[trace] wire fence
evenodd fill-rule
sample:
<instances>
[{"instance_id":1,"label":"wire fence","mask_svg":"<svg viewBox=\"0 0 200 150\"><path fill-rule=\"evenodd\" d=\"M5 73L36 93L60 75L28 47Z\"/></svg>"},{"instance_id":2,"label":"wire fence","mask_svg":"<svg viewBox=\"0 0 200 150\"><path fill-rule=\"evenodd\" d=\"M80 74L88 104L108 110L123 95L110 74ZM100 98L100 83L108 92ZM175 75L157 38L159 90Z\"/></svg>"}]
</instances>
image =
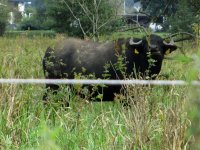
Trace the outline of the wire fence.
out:
<instances>
[{"instance_id":1,"label":"wire fence","mask_svg":"<svg viewBox=\"0 0 200 150\"><path fill-rule=\"evenodd\" d=\"M1 78L0 80L0 84L67 84L71 85L74 84L91 85L89 84L98 85L102 84L111 85L150 85L165 85L178 86L189 85L200 86L200 81L192 81L174 80L140 80L136 79L130 80L103 80L99 79L95 80L81 79L5 79Z\"/></svg>"}]
</instances>

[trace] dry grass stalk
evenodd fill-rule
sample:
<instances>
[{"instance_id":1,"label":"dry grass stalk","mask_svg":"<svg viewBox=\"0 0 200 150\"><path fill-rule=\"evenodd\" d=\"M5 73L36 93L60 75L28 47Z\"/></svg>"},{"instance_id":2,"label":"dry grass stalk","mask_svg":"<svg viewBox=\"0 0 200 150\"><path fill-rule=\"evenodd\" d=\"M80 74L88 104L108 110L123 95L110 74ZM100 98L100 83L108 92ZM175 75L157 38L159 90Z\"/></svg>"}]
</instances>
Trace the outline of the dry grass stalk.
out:
<instances>
[{"instance_id":1,"label":"dry grass stalk","mask_svg":"<svg viewBox=\"0 0 200 150\"><path fill-rule=\"evenodd\" d=\"M187 113L184 113L184 100L176 99L177 94L175 90L171 87L172 88L168 94L169 102L168 106L163 105L163 101L159 103L159 101L152 106L151 103L152 99L152 88L149 86L137 86L131 85L133 86L127 86L126 100L130 107L131 108L125 109L123 115L128 129L132 135L132 136L128 138L128 144L130 149L136 148L138 149L151 148L155 148L159 144L160 149L168 149L172 150L187 149L188 142L185 135L186 131L190 125L190 123L187 119Z\"/></svg>"}]
</instances>

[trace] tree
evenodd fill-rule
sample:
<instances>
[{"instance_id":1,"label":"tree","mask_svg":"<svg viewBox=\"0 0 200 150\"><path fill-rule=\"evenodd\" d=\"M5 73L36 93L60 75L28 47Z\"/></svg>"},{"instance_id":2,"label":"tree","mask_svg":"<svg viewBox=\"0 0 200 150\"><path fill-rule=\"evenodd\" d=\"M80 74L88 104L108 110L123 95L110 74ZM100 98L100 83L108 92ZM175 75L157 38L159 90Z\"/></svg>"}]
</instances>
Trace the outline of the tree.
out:
<instances>
[{"instance_id":1,"label":"tree","mask_svg":"<svg viewBox=\"0 0 200 150\"><path fill-rule=\"evenodd\" d=\"M22 22L20 24L20 28L24 30L30 29L33 30L46 30L50 29L50 21L49 21L47 16L46 15L46 7L44 1L45 0L35 0L31 3L33 4L27 8L26 9L26 13L29 14L33 14L29 17L23 18Z\"/></svg>"},{"instance_id":2,"label":"tree","mask_svg":"<svg viewBox=\"0 0 200 150\"><path fill-rule=\"evenodd\" d=\"M197 22L197 18L196 18L194 13L190 10L192 9L190 8L188 3L187 0L180 0L177 6L177 11L170 17L169 18L167 22L169 23L171 27L170 30L172 32L178 32L182 31L189 32L193 32L192 28L192 24L196 22Z\"/></svg>"},{"instance_id":3,"label":"tree","mask_svg":"<svg viewBox=\"0 0 200 150\"><path fill-rule=\"evenodd\" d=\"M199 0L141 0L141 1L143 7L143 11L148 14L149 14L152 22L157 22L160 16L164 17L166 20L163 24L164 30L168 30L171 32L185 31L192 32L192 24L196 22L197 21L197 17L196 16L200 11L200 7Z\"/></svg>"},{"instance_id":4,"label":"tree","mask_svg":"<svg viewBox=\"0 0 200 150\"><path fill-rule=\"evenodd\" d=\"M7 0L0 0L0 35L1 37L4 33L6 28L6 25L8 21L8 14L9 10L8 9Z\"/></svg>"},{"instance_id":5,"label":"tree","mask_svg":"<svg viewBox=\"0 0 200 150\"><path fill-rule=\"evenodd\" d=\"M157 22L158 20L161 16L164 17L168 17L175 13L176 12L178 0L141 0L142 8L143 6L143 11L148 14L151 18L152 22Z\"/></svg>"},{"instance_id":6,"label":"tree","mask_svg":"<svg viewBox=\"0 0 200 150\"><path fill-rule=\"evenodd\" d=\"M192 12L197 13L199 14L200 12L200 5L199 0L187 0L188 3L190 7Z\"/></svg>"},{"instance_id":7,"label":"tree","mask_svg":"<svg viewBox=\"0 0 200 150\"><path fill-rule=\"evenodd\" d=\"M50 16L53 21L52 28L59 32L64 32L68 34L68 35L85 37L86 36L98 36L100 32L101 33L105 32L111 29L115 24L110 25L112 21L116 19L117 13L117 11L121 5L121 0L60 0L56 1L52 0L46 0L47 11L47 15L49 18Z\"/></svg>"},{"instance_id":8,"label":"tree","mask_svg":"<svg viewBox=\"0 0 200 150\"><path fill-rule=\"evenodd\" d=\"M33 2L33 6L35 9L35 15L33 15L34 20L37 20L39 24L37 24L40 29L45 29L43 30L50 29L51 21L48 17L46 13L46 7L45 0L34 0Z\"/></svg>"},{"instance_id":9,"label":"tree","mask_svg":"<svg viewBox=\"0 0 200 150\"><path fill-rule=\"evenodd\" d=\"M200 5L199 0L187 0L188 4L190 4L190 8L194 15L196 20L197 20L195 24L193 24L193 28L194 32L198 34L199 36L200 34Z\"/></svg>"}]
</instances>

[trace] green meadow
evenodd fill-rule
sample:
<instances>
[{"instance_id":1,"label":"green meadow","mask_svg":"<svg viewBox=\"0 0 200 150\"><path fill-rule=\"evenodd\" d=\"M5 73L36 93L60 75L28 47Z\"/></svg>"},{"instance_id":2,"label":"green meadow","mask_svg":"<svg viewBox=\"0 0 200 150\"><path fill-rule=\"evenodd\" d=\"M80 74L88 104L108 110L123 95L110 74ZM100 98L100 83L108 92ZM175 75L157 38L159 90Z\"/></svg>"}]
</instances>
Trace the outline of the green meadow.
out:
<instances>
[{"instance_id":1,"label":"green meadow","mask_svg":"<svg viewBox=\"0 0 200 150\"><path fill-rule=\"evenodd\" d=\"M128 99L130 102L131 107L123 107L117 100L114 102L89 102L87 98L82 98L75 92L66 87L57 97L52 97L51 105L44 105L42 101L43 94L45 89L43 84L0 84L0 149L22 149L26 149L57 150L55 149L74 150L82 149L85 150L121 150L126 149L134 150L138 149L151 150L159 149L157 150L171 149L175 150L184 149L200 149L200 91L200 87L196 86L144 86L132 85L127 87ZM24 35L14 37L0 37L0 78L44 78L42 67L42 59L46 49L49 46L54 46L55 42L59 42L64 37L60 35L53 38L39 36L29 38ZM192 80L200 80L199 72L200 70L200 47L197 41L185 41L179 44L180 48L171 54L164 60L161 72L157 79L164 80L185 80L189 82ZM52 100L60 98L65 96L70 102L70 108L62 107L58 102ZM117 95L117 99L123 98L123 95ZM101 37L102 41L110 37Z\"/></svg>"}]
</instances>

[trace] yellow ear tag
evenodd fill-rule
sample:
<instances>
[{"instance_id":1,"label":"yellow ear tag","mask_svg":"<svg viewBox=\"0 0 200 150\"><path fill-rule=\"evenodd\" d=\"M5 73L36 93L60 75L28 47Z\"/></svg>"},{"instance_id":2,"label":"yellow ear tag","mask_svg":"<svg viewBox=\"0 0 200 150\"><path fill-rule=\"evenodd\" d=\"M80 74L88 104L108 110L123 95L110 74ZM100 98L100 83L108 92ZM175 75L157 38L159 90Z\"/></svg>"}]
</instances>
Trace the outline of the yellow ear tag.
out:
<instances>
[{"instance_id":1,"label":"yellow ear tag","mask_svg":"<svg viewBox=\"0 0 200 150\"><path fill-rule=\"evenodd\" d=\"M139 51L136 49L134 49L134 53L137 54L139 54Z\"/></svg>"},{"instance_id":2,"label":"yellow ear tag","mask_svg":"<svg viewBox=\"0 0 200 150\"><path fill-rule=\"evenodd\" d=\"M165 55L168 55L171 51L170 47L169 49L166 50Z\"/></svg>"}]
</instances>

